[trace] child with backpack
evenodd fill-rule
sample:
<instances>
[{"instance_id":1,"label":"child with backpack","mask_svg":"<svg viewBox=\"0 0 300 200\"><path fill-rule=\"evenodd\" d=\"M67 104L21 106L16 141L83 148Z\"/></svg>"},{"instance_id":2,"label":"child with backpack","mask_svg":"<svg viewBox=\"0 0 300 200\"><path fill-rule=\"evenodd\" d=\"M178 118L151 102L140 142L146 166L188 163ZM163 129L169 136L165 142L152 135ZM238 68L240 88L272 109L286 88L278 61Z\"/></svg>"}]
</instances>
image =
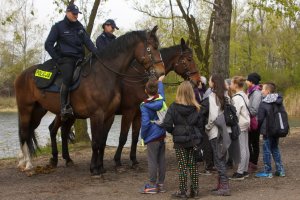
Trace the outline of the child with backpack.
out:
<instances>
[{"instance_id":1,"label":"child with backpack","mask_svg":"<svg viewBox=\"0 0 300 200\"><path fill-rule=\"evenodd\" d=\"M248 107L249 101L248 97L247 96L244 91L244 86L246 79L240 76L236 76L232 78L232 81L230 86L233 93L232 98L233 104L235 107L237 112L236 112L238 119L239 123L238 124L241 131L241 132L238 139L239 143L239 146L240 160L238 164L237 172L233 174L233 176L229 179L234 180L244 180L244 178L249 176L248 171L249 160L250 154L249 156L248 137L248 131L250 124L250 112Z\"/></svg>"},{"instance_id":2,"label":"child with backpack","mask_svg":"<svg viewBox=\"0 0 300 200\"><path fill-rule=\"evenodd\" d=\"M164 185L166 167L165 158L165 141L166 133L164 128L158 124L159 118L157 112L163 108L165 99L163 83L162 82L164 76L160 76L158 81L150 79L146 84L145 91L148 96L149 97L142 102L140 107L142 119L141 122L141 137L144 141L147 146L147 153L148 167L149 179L150 183L146 184L142 192L146 194L154 194L160 192L165 192Z\"/></svg>"},{"instance_id":3,"label":"child with backpack","mask_svg":"<svg viewBox=\"0 0 300 200\"><path fill-rule=\"evenodd\" d=\"M227 126L224 118L225 114L223 114L226 102L230 99L226 91L225 82L223 77L219 74L215 74L210 77L209 81L209 85L212 91L208 97L209 101L209 107L208 122L205 126L205 130L207 134L213 150L214 163L219 175L218 178L218 183L216 188L212 190L212 194L220 196L229 196L230 194L229 183L227 174L226 169L226 156L228 148L231 142L229 134L229 131L227 131L228 126Z\"/></svg>"},{"instance_id":4,"label":"child with backpack","mask_svg":"<svg viewBox=\"0 0 300 200\"><path fill-rule=\"evenodd\" d=\"M199 176L196 162L195 153L195 149L199 144L201 140L201 135L200 130L201 122L199 113L200 107L196 100L191 83L188 81L183 81L179 86L177 90L176 98L175 102L170 105L165 117L163 125L169 133L171 133L173 137L174 147L178 163L179 177L179 190L172 195L175 198L187 198L187 179L189 173L191 183L190 198L194 198L199 197L198 178Z\"/></svg>"},{"instance_id":5,"label":"child with backpack","mask_svg":"<svg viewBox=\"0 0 300 200\"><path fill-rule=\"evenodd\" d=\"M274 160L276 168L275 175L277 176L284 177L285 173L284 168L282 163L280 151L278 146L279 144L279 137L284 137L288 133L289 129L287 115L283 105L283 100L282 96L275 92L276 88L275 84L271 83L267 83L263 85L262 91L263 99L259 107L258 114L258 123L260 130L260 132L263 136L263 154L264 170L256 174L255 176L261 178L273 178L271 160L272 155ZM285 135L281 135L284 131Z\"/></svg>"}]
</instances>

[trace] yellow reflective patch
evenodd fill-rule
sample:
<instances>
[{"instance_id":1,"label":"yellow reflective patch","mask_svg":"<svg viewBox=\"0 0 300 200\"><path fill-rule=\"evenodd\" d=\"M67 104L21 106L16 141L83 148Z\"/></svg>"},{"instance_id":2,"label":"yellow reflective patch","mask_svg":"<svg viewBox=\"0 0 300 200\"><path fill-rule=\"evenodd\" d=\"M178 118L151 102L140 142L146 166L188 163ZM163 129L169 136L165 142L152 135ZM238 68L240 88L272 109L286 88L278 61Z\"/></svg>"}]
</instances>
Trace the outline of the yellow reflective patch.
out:
<instances>
[{"instance_id":1,"label":"yellow reflective patch","mask_svg":"<svg viewBox=\"0 0 300 200\"><path fill-rule=\"evenodd\" d=\"M46 79L50 79L52 75L52 72L45 71L38 69L37 69L35 73L36 78L37 77L40 77Z\"/></svg>"}]
</instances>

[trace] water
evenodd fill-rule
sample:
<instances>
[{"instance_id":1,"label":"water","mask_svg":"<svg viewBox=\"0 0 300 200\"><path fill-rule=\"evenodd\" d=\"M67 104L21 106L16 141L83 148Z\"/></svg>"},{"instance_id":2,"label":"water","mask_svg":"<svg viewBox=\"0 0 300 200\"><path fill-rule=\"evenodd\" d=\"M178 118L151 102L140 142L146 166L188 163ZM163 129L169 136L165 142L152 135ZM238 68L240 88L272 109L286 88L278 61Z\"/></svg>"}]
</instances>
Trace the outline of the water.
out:
<instances>
[{"instance_id":1,"label":"water","mask_svg":"<svg viewBox=\"0 0 300 200\"><path fill-rule=\"evenodd\" d=\"M0 113L0 158L15 157L19 151L20 147L19 145L18 130L18 126L17 113ZM36 135L38 142L40 146L44 146L50 143L50 137L48 129L49 124L51 123L55 116L51 113L47 113L42 120L40 125L36 130ZM109 146L116 146L118 145L120 130L121 116L116 116L113 124L108 136L107 143L105 143ZM127 142L125 146L130 146L131 142L131 129L130 129ZM90 127L88 119L88 132L90 135Z\"/></svg>"},{"instance_id":2,"label":"water","mask_svg":"<svg viewBox=\"0 0 300 200\"><path fill-rule=\"evenodd\" d=\"M20 148L19 143L18 132L18 128L17 113L0 113L0 158L15 157L19 151ZM45 117L42 120L39 126L36 131L36 135L40 146L44 146L50 143L50 138L48 128L49 124L51 123L55 116L51 113L47 113ZM117 146L118 144L120 130L121 116L116 116L113 124L108 136L107 143L108 146ZM300 118L290 117L290 127L300 127ZM127 142L125 146L130 146L131 142L131 129L130 129ZM88 128L88 131L90 135L90 129ZM89 127L89 119L88 121L88 127ZM60 139L58 136L58 140Z\"/></svg>"}]
</instances>

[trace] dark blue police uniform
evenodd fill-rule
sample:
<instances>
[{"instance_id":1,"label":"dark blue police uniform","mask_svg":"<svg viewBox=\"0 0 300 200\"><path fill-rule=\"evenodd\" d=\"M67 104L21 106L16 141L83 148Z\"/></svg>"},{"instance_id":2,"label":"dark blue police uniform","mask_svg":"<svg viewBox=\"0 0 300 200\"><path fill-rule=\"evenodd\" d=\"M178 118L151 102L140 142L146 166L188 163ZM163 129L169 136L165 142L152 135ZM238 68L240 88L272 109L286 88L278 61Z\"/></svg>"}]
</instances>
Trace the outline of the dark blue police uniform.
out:
<instances>
[{"instance_id":1,"label":"dark blue police uniform","mask_svg":"<svg viewBox=\"0 0 300 200\"><path fill-rule=\"evenodd\" d=\"M87 48L87 49L96 54L97 50L83 26L79 21L72 22L65 15L65 18L54 25L53 25L45 43L45 48L52 58L58 65L63 77L63 82L60 93L61 95L61 101L62 119L68 117L73 114L72 108L68 104L68 100L69 88L72 81L73 73L76 63L80 59L84 57L84 44ZM67 12L69 11L75 14L80 13L77 6L73 4L67 7Z\"/></svg>"}]
</instances>

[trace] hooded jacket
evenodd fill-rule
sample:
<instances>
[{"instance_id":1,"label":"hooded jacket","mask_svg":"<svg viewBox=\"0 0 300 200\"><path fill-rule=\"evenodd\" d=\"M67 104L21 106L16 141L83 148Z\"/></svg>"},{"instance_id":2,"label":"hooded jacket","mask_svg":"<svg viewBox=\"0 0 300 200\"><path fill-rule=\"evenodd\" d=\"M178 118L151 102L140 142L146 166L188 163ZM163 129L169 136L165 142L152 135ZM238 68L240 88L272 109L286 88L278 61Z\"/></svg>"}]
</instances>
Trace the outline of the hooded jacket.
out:
<instances>
[{"instance_id":1,"label":"hooded jacket","mask_svg":"<svg viewBox=\"0 0 300 200\"><path fill-rule=\"evenodd\" d=\"M166 114L165 119L163 125L168 132L172 134L174 144L174 148L189 148L200 144L202 136L200 132L201 122L199 113L195 106L190 106L179 104L173 102L170 106Z\"/></svg>"},{"instance_id":2,"label":"hooded jacket","mask_svg":"<svg viewBox=\"0 0 300 200\"><path fill-rule=\"evenodd\" d=\"M159 138L164 137L165 137L166 133L164 128L155 123L156 120L159 120L159 117L157 115L157 111L161 110L163 106L163 104L165 100L163 84L160 80L158 83L159 91L159 95L154 96L150 99L146 99L140 106L141 114L142 118L141 123L141 138L144 140L145 144L146 144Z\"/></svg>"},{"instance_id":3,"label":"hooded jacket","mask_svg":"<svg viewBox=\"0 0 300 200\"><path fill-rule=\"evenodd\" d=\"M260 104L262 100L261 89L259 85L256 85L248 89L249 106L249 108L251 116L257 116L258 112L258 109Z\"/></svg>"},{"instance_id":4,"label":"hooded jacket","mask_svg":"<svg viewBox=\"0 0 300 200\"><path fill-rule=\"evenodd\" d=\"M237 116L239 120L239 126L242 132L244 131L248 131L248 130L250 126L250 115L247 107L249 103L249 100L246 94L242 91L241 91L232 96L232 100L237 112Z\"/></svg>"},{"instance_id":5,"label":"hooded jacket","mask_svg":"<svg viewBox=\"0 0 300 200\"><path fill-rule=\"evenodd\" d=\"M272 104L276 104L281 105L283 104L283 99L281 95L277 93L271 93L273 94L269 94L265 97L263 99L259 106L258 113L258 122L260 133L264 135L265 136L267 136L267 122L266 124L267 117L273 117L269 115L272 108Z\"/></svg>"},{"instance_id":6,"label":"hooded jacket","mask_svg":"<svg viewBox=\"0 0 300 200\"><path fill-rule=\"evenodd\" d=\"M205 130L209 138L209 140L211 140L218 137L218 128L214 123L218 116L224 112L225 111L221 110L220 106L217 102L216 99L216 95L213 91L212 93L210 93L208 98L209 102L209 108L208 121L206 125L205 126ZM225 97L229 98L228 94L229 93L225 92ZM226 131L231 132L231 128L229 127L227 127L228 130Z\"/></svg>"},{"instance_id":7,"label":"hooded jacket","mask_svg":"<svg viewBox=\"0 0 300 200\"><path fill-rule=\"evenodd\" d=\"M110 43L117 38L116 37L114 34L107 32L103 32L102 34L97 37L96 42L96 46L99 51L101 51L107 47L109 43Z\"/></svg>"}]
</instances>

